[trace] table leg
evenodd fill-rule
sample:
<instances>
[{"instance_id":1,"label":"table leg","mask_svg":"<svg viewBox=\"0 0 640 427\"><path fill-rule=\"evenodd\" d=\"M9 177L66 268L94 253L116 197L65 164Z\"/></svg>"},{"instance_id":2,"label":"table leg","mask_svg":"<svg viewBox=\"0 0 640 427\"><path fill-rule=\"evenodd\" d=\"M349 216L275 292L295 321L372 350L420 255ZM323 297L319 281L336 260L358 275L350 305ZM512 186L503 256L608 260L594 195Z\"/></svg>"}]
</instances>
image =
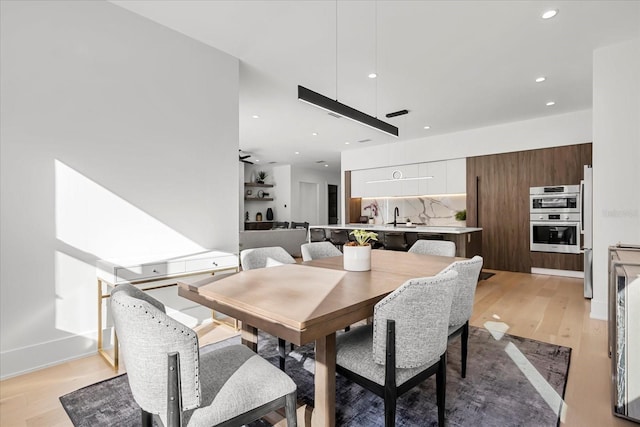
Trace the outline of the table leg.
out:
<instances>
[{"instance_id":1,"label":"table leg","mask_svg":"<svg viewBox=\"0 0 640 427\"><path fill-rule=\"evenodd\" d=\"M241 335L241 342L255 352L257 352L257 348L258 334L257 328L250 325L249 326L245 321L241 322L242 326Z\"/></svg>"},{"instance_id":2,"label":"table leg","mask_svg":"<svg viewBox=\"0 0 640 427\"><path fill-rule=\"evenodd\" d=\"M119 367L119 349L117 337L114 330L113 347L113 358L104 347L103 324L102 320L103 314L103 302L104 298L108 298L110 294L103 294L103 283L101 279L98 279L97 284L98 282L98 327L97 348L98 354L104 358L107 363L117 371Z\"/></svg>"},{"instance_id":3,"label":"table leg","mask_svg":"<svg viewBox=\"0 0 640 427\"><path fill-rule=\"evenodd\" d=\"M335 427L335 415L336 387L335 375L336 357L336 335L333 333L325 337L316 340L315 353L316 358L315 367L315 394L314 398L315 404L312 417L312 425L315 427Z\"/></svg>"}]
</instances>

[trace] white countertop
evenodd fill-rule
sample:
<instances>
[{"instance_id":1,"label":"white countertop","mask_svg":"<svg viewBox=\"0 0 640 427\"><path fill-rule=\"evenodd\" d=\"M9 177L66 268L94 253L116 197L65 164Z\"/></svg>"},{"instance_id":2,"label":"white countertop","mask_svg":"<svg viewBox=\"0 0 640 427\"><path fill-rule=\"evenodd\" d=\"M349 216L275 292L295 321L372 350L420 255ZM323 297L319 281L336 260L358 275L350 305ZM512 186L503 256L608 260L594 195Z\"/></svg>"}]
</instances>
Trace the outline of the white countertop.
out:
<instances>
[{"instance_id":1,"label":"white countertop","mask_svg":"<svg viewBox=\"0 0 640 427\"><path fill-rule=\"evenodd\" d=\"M310 226L310 228L337 229L364 229L376 231L393 231L418 232L448 234L464 234L473 232L482 231L483 228L446 226L437 226L415 225L407 226L403 224L399 224L394 227L393 224L386 225L380 224L367 224L354 223L350 224L346 224L320 225Z\"/></svg>"}]
</instances>

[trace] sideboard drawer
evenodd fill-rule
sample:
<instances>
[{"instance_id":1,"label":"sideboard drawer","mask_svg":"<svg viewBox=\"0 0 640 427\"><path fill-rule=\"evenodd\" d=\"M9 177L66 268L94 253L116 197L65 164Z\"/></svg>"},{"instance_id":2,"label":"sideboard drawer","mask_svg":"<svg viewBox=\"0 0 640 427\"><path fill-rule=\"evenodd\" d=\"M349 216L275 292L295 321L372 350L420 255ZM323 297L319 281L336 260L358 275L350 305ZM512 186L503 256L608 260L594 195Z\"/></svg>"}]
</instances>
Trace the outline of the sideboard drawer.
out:
<instances>
[{"instance_id":1,"label":"sideboard drawer","mask_svg":"<svg viewBox=\"0 0 640 427\"><path fill-rule=\"evenodd\" d=\"M145 264L128 267L116 267L116 283L127 282L132 282L142 280L147 280L159 277L185 273L185 261L176 261L174 262L167 262L152 264Z\"/></svg>"},{"instance_id":2,"label":"sideboard drawer","mask_svg":"<svg viewBox=\"0 0 640 427\"><path fill-rule=\"evenodd\" d=\"M238 257L234 255L228 255L226 256L221 256L204 258L198 259L186 260L185 272L193 272L207 270L238 268Z\"/></svg>"}]
</instances>

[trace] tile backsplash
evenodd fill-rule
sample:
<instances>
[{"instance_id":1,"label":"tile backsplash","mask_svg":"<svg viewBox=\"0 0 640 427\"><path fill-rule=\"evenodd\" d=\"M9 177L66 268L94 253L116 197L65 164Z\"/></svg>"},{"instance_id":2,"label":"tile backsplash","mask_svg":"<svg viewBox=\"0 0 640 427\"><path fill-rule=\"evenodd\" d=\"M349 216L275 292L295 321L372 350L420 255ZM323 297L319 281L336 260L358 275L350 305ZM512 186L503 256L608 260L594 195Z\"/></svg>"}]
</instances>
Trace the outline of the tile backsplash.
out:
<instances>
[{"instance_id":1,"label":"tile backsplash","mask_svg":"<svg viewBox=\"0 0 640 427\"><path fill-rule=\"evenodd\" d=\"M397 220L399 222L405 222L408 218L412 223L424 224L430 226L464 226L466 221L456 221L455 214L459 211L466 209L466 195L455 195L453 196L446 196L387 198L363 198L361 204L361 215L366 216L373 216L375 224L384 224L393 222L394 207L398 207L399 213Z\"/></svg>"}]
</instances>

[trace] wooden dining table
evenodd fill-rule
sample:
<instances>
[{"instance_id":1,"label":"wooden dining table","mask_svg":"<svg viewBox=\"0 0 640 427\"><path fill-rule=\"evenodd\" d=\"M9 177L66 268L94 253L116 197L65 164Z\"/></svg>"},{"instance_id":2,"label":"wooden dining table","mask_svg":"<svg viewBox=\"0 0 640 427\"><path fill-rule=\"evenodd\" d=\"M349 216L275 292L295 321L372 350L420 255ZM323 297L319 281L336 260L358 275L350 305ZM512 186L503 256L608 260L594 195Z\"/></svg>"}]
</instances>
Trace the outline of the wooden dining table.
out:
<instances>
[{"instance_id":1,"label":"wooden dining table","mask_svg":"<svg viewBox=\"0 0 640 427\"><path fill-rule=\"evenodd\" d=\"M239 320L242 325L242 343L257 351L257 331L261 330L297 345L315 342L315 373L314 406L311 418L312 426L335 427L335 398L336 332L350 325L373 315L374 305L406 281L412 278L434 276L458 258L424 255L384 250L372 250L372 270L364 272L353 272L344 270L342 256L318 259L297 264L290 264L267 268L250 270L194 282L179 282L179 295Z\"/></svg>"}]
</instances>

